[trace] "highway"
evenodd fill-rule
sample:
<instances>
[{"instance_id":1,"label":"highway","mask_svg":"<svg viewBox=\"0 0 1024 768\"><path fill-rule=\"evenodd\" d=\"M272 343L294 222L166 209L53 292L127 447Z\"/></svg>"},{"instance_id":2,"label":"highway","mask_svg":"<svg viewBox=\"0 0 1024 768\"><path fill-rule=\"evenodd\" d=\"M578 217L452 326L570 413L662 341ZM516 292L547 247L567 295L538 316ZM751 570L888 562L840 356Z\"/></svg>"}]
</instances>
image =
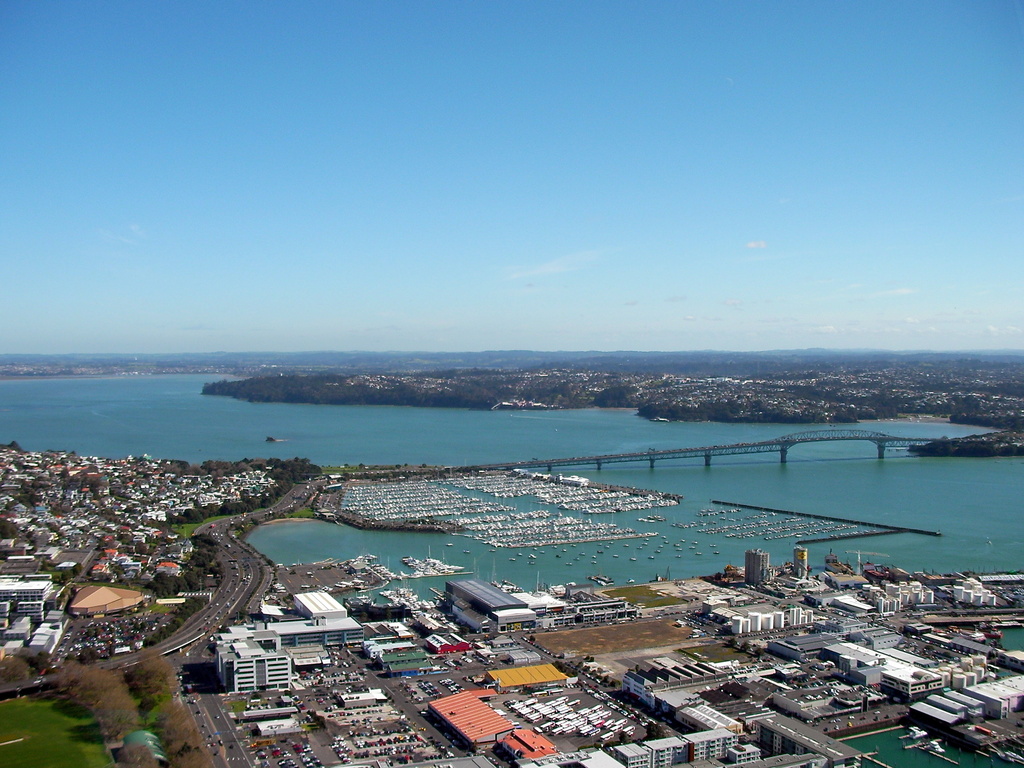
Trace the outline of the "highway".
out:
<instances>
[{"instance_id":1,"label":"highway","mask_svg":"<svg viewBox=\"0 0 1024 768\"><path fill-rule=\"evenodd\" d=\"M205 523L195 530L195 535L208 533L221 545L216 556L224 575L207 605L187 619L173 635L161 642L142 651L121 655L98 663L102 668L115 669L133 665L147 653L154 651L170 656L169 660L179 673L185 668L212 664L212 657L207 647L212 635L224 624L234 621L237 613L247 616L258 609L263 596L273 581L274 569L260 553L232 535L231 530L237 523L248 520L259 523L279 514L286 514L304 506L319 489L322 481L310 481L295 486L270 508ZM211 693L179 694L179 698L195 719L217 768L235 768L251 765L246 745L239 742L234 726L221 709L218 695ZM0 685L0 699L38 692L54 685L57 675L52 674L38 678Z\"/></svg>"}]
</instances>

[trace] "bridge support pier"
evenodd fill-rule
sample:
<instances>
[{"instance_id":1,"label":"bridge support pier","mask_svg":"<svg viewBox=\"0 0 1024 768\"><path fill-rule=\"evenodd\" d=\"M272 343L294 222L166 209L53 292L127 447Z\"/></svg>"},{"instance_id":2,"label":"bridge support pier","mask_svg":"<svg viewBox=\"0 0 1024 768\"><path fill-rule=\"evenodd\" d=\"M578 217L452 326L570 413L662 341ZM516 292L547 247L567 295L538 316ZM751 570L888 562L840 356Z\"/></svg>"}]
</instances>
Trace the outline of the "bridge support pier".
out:
<instances>
[{"instance_id":1,"label":"bridge support pier","mask_svg":"<svg viewBox=\"0 0 1024 768\"><path fill-rule=\"evenodd\" d=\"M652 457L649 457L649 463L650 469L654 470L655 463L655 459L652 455Z\"/></svg>"},{"instance_id":2,"label":"bridge support pier","mask_svg":"<svg viewBox=\"0 0 1024 768\"><path fill-rule=\"evenodd\" d=\"M780 446L780 463L787 464L788 446L782 445L784 446Z\"/></svg>"},{"instance_id":3,"label":"bridge support pier","mask_svg":"<svg viewBox=\"0 0 1024 768\"><path fill-rule=\"evenodd\" d=\"M547 467L547 471L550 475L553 471L553 466L550 464L548 464Z\"/></svg>"},{"instance_id":4,"label":"bridge support pier","mask_svg":"<svg viewBox=\"0 0 1024 768\"><path fill-rule=\"evenodd\" d=\"M602 463L599 459L597 462L596 460L596 469L600 471L602 468Z\"/></svg>"},{"instance_id":5,"label":"bridge support pier","mask_svg":"<svg viewBox=\"0 0 1024 768\"><path fill-rule=\"evenodd\" d=\"M877 451L877 459L884 459L885 455L885 443L876 443Z\"/></svg>"},{"instance_id":6,"label":"bridge support pier","mask_svg":"<svg viewBox=\"0 0 1024 768\"><path fill-rule=\"evenodd\" d=\"M704 464L707 468L711 466L711 454L709 453L705 453L704 456Z\"/></svg>"}]
</instances>

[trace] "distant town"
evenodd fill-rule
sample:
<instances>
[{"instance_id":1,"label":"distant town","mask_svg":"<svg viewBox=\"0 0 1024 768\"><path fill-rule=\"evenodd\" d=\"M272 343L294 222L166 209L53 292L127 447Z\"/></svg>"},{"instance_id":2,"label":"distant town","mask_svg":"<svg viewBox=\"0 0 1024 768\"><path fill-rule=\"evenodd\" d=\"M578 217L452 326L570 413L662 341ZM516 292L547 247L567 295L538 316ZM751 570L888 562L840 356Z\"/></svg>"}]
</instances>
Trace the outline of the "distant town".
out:
<instances>
[{"instance_id":1,"label":"distant town","mask_svg":"<svg viewBox=\"0 0 1024 768\"><path fill-rule=\"evenodd\" d=\"M938 756L955 748L1016 762L1024 730L1024 652L1001 648L1002 635L1024 623L1024 574L912 573L860 551L852 564L834 555L815 565L799 543L784 563L751 546L743 561L698 578L619 584L601 574L545 590L465 573L440 556L403 562L410 572L392 572L373 555L277 567L244 540L254 526L284 519L401 526L459 512L459 530L499 549L643 538L625 527L581 522L563 529L558 519L483 506L482 498L529 493L588 516L626 508L663 521L656 511L678 502L665 494L592 485L584 478L515 471L371 480L374 470L325 472L305 461L208 462L198 465L140 457L117 460L65 452L26 452L13 445L0 449L0 618L3 628L0 693L68 697L91 710L118 765L309 767L341 764L622 768L750 765L758 768L892 765L841 740L860 733L898 728L904 746ZM702 511L694 525L831 535L840 522L783 520L770 511L751 513L719 505ZM445 587L427 598L404 585L421 576L443 576Z\"/></svg>"},{"instance_id":2,"label":"distant town","mask_svg":"<svg viewBox=\"0 0 1024 768\"><path fill-rule=\"evenodd\" d=\"M958 423L1014 431L1024 429L1024 356L1012 353L842 353L811 350L782 353L538 353L524 352L445 354L312 353L288 355L88 356L0 356L0 377L146 375L176 373L211 374L203 392L251 401L346 405L359 404L486 409L635 408L640 417L658 421L702 421L810 424L847 423L904 417L939 417Z\"/></svg>"}]
</instances>

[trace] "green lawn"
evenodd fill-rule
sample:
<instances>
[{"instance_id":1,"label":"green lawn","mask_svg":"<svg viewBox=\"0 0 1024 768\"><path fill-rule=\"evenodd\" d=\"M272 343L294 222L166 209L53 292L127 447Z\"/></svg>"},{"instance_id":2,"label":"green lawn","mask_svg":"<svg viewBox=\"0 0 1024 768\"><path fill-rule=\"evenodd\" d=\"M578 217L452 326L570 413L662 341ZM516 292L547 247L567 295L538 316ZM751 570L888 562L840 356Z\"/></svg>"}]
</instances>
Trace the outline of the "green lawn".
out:
<instances>
[{"instance_id":1,"label":"green lawn","mask_svg":"<svg viewBox=\"0 0 1024 768\"><path fill-rule=\"evenodd\" d=\"M294 511L284 516L286 518L314 518L315 514L313 510L309 508L302 508Z\"/></svg>"},{"instance_id":2,"label":"green lawn","mask_svg":"<svg viewBox=\"0 0 1024 768\"><path fill-rule=\"evenodd\" d=\"M635 585L637 586L617 587L601 591L610 597L624 599L631 603L647 608L660 607L681 604L681 600L673 596L663 594L646 585Z\"/></svg>"},{"instance_id":3,"label":"green lawn","mask_svg":"<svg viewBox=\"0 0 1024 768\"><path fill-rule=\"evenodd\" d=\"M173 525L172 527L174 531L184 538L190 538L193 534L196 528L209 522L224 519L234 515L221 515L207 518L201 522L197 523L192 523Z\"/></svg>"},{"instance_id":4,"label":"green lawn","mask_svg":"<svg viewBox=\"0 0 1024 768\"><path fill-rule=\"evenodd\" d=\"M27 698L20 698L0 703L0 764L6 768L102 768L110 763L96 723L88 711L64 701Z\"/></svg>"}]
</instances>

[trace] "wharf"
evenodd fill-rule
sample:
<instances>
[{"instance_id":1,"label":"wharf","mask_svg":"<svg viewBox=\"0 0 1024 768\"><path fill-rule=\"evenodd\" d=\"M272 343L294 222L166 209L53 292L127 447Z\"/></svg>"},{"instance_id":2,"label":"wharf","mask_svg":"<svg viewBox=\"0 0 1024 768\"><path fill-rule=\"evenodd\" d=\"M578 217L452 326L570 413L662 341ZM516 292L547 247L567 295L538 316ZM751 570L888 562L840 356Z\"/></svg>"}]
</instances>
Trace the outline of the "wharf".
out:
<instances>
[{"instance_id":1,"label":"wharf","mask_svg":"<svg viewBox=\"0 0 1024 768\"><path fill-rule=\"evenodd\" d=\"M711 500L715 504L778 514L782 514L858 525L881 529L878 533L865 533L842 535L832 538L806 540L798 543L836 540L842 538L854 538L859 536L876 535L883 535L883 533L914 533L932 536L942 536L941 532L901 526L895 526L887 524L819 514L794 511L720 500Z\"/></svg>"},{"instance_id":2,"label":"wharf","mask_svg":"<svg viewBox=\"0 0 1024 768\"><path fill-rule=\"evenodd\" d=\"M422 532L453 533L463 530L462 526L455 522L440 520L411 521L406 519L392 520L385 520L373 519L363 515L343 510L336 510L332 512L322 512L317 515L322 520L346 525L362 530L381 530L405 532Z\"/></svg>"}]
</instances>

